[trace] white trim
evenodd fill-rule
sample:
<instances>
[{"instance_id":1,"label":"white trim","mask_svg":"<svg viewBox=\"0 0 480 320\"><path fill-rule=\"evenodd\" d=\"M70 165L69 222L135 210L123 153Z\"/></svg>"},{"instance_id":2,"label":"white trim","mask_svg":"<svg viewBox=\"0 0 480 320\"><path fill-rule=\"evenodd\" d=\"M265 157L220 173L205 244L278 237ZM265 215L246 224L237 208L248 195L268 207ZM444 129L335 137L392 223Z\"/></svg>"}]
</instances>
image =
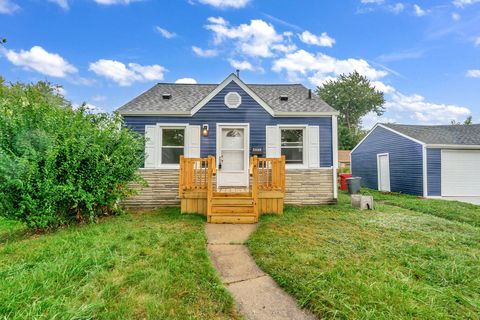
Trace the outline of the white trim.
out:
<instances>
[{"instance_id":1,"label":"white trim","mask_svg":"<svg viewBox=\"0 0 480 320\"><path fill-rule=\"evenodd\" d=\"M389 153L378 153L377 156L377 190L382 191L390 192L391 190L390 171L390 164ZM380 190L380 184L381 186L380 179L380 168L381 170L380 161L380 157L382 156L387 156L388 164L388 190Z\"/></svg>"},{"instance_id":2,"label":"white trim","mask_svg":"<svg viewBox=\"0 0 480 320\"><path fill-rule=\"evenodd\" d=\"M423 196L426 197L428 196L428 178L427 174L428 169L427 158L427 149L425 145L423 145L422 148L422 164L423 174L422 172L423 180Z\"/></svg>"},{"instance_id":3,"label":"white trim","mask_svg":"<svg viewBox=\"0 0 480 320\"><path fill-rule=\"evenodd\" d=\"M229 108L235 109L239 107L240 106L242 102L242 98L240 94L238 92L234 91L231 91L227 93L224 98L224 104ZM238 103L234 104L229 104L228 101L230 96L236 96L237 100L238 98Z\"/></svg>"},{"instance_id":4,"label":"white trim","mask_svg":"<svg viewBox=\"0 0 480 320\"><path fill-rule=\"evenodd\" d=\"M166 111L161 112L157 111L117 111L120 115L141 116L163 115L168 116L191 116L191 113L188 111L184 112Z\"/></svg>"},{"instance_id":5,"label":"white trim","mask_svg":"<svg viewBox=\"0 0 480 320\"><path fill-rule=\"evenodd\" d=\"M276 117L327 117L340 115L338 111L328 112L287 112L281 111L283 112L275 112L274 115Z\"/></svg>"},{"instance_id":6,"label":"white trim","mask_svg":"<svg viewBox=\"0 0 480 320\"><path fill-rule=\"evenodd\" d=\"M338 162L338 129L337 116L332 116L332 139L333 161L333 181L334 199L338 198L337 174Z\"/></svg>"},{"instance_id":7,"label":"white trim","mask_svg":"<svg viewBox=\"0 0 480 320\"><path fill-rule=\"evenodd\" d=\"M245 176L244 178L246 182L246 187L250 186L249 185L249 165L250 143L250 123L216 123L216 155L217 173L216 177L217 181L217 186L220 185L218 181L221 174L219 174L218 166L220 162L221 138L221 132L220 128L244 128L245 130L244 134L246 142L246 145L244 145L244 172Z\"/></svg>"},{"instance_id":8,"label":"white trim","mask_svg":"<svg viewBox=\"0 0 480 320\"><path fill-rule=\"evenodd\" d=\"M380 127L390 131L397 134L401 136L417 143L423 146L427 145L425 143L406 135L388 127L380 123L377 123L361 141L351 150L351 153L353 153L367 138L377 127Z\"/></svg>"},{"instance_id":9,"label":"white trim","mask_svg":"<svg viewBox=\"0 0 480 320\"><path fill-rule=\"evenodd\" d=\"M157 151L157 159L155 168L160 169L179 169L181 164L162 164L162 148L163 144L162 137L162 131L164 128L171 129L184 129L184 156L188 155L188 142L187 144L188 138L188 132L189 123L156 123L158 136L157 139L158 146Z\"/></svg>"},{"instance_id":10,"label":"white trim","mask_svg":"<svg viewBox=\"0 0 480 320\"><path fill-rule=\"evenodd\" d=\"M241 80L233 73L232 73L209 94L196 105L191 111L192 116L197 112L204 106L223 89L231 82L234 82L257 102L261 106L271 115L274 116L274 110L266 103L256 94Z\"/></svg>"},{"instance_id":11,"label":"white trim","mask_svg":"<svg viewBox=\"0 0 480 320\"><path fill-rule=\"evenodd\" d=\"M303 125L287 124L277 124L279 135L278 133L279 145L278 143L279 151L280 156L282 148L281 143L281 129L303 129L303 162L301 165L295 164L285 164L286 169L309 169L308 161L309 143L308 125L302 124Z\"/></svg>"},{"instance_id":12,"label":"white trim","mask_svg":"<svg viewBox=\"0 0 480 320\"><path fill-rule=\"evenodd\" d=\"M441 144L427 144L426 147L429 148L449 149L460 149L473 150L480 149L480 145L467 145Z\"/></svg>"}]
</instances>

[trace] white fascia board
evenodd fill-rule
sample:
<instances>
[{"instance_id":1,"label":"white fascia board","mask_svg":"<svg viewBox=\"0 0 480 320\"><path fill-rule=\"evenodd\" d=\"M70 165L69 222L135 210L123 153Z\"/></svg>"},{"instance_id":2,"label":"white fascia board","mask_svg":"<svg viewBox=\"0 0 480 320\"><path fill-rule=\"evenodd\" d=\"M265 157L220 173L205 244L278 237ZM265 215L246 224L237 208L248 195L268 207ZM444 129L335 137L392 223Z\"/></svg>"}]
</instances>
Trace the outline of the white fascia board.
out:
<instances>
[{"instance_id":1,"label":"white fascia board","mask_svg":"<svg viewBox=\"0 0 480 320\"><path fill-rule=\"evenodd\" d=\"M480 145L463 145L445 144L429 144L425 146L428 148L449 149L480 149Z\"/></svg>"},{"instance_id":2,"label":"white fascia board","mask_svg":"<svg viewBox=\"0 0 480 320\"><path fill-rule=\"evenodd\" d=\"M274 115L276 117L325 117L338 116L339 112L337 111L333 111L335 112L275 112Z\"/></svg>"},{"instance_id":3,"label":"white fascia board","mask_svg":"<svg viewBox=\"0 0 480 320\"><path fill-rule=\"evenodd\" d=\"M240 79L236 75L232 73L209 94L196 105L191 111L192 116L197 112L204 106L223 89L232 81L233 81L242 89L249 95L267 111L270 115L274 116L274 110L266 103L256 94Z\"/></svg>"},{"instance_id":4,"label":"white fascia board","mask_svg":"<svg viewBox=\"0 0 480 320\"><path fill-rule=\"evenodd\" d=\"M337 174L338 160L338 134L337 125L338 127L337 119L338 121L337 116L332 116L332 142L333 158L332 156L333 161L332 166L333 164L333 182L334 198L337 199L338 197Z\"/></svg>"},{"instance_id":5,"label":"white fascia board","mask_svg":"<svg viewBox=\"0 0 480 320\"><path fill-rule=\"evenodd\" d=\"M423 180L423 197L427 197L428 195L428 178L427 173L428 169L427 162L427 149L425 145L423 145L422 148L422 158Z\"/></svg>"},{"instance_id":6,"label":"white fascia board","mask_svg":"<svg viewBox=\"0 0 480 320\"><path fill-rule=\"evenodd\" d=\"M118 111L119 114L123 116L127 115L128 116L151 116L155 115L164 116L189 116L192 114L188 111L184 112L173 112L165 111L167 112L155 111Z\"/></svg>"}]
</instances>

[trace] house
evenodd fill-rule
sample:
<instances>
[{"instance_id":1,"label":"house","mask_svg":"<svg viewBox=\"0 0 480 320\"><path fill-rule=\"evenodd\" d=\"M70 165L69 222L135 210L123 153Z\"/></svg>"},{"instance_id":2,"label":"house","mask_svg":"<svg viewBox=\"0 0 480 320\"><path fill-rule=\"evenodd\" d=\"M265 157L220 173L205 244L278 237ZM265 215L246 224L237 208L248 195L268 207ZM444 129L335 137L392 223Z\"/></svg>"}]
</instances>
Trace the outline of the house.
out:
<instances>
[{"instance_id":1,"label":"house","mask_svg":"<svg viewBox=\"0 0 480 320\"><path fill-rule=\"evenodd\" d=\"M194 164L193 170L204 168L207 176L207 166L212 165L215 192L228 189L244 191L244 196L252 193L252 155L262 159L285 159L284 177L279 177L278 184L284 178L284 202L298 205L336 203L337 193L335 171L337 164L337 112L308 89L299 84L246 84L235 74L231 74L219 84L184 84L160 83L140 95L117 110L123 117L126 126L146 136L146 161L140 172L149 184L149 188L143 188L139 195L128 200L126 204L132 206L153 207L165 205L178 205L184 195L180 189L191 184L191 173L187 167L193 161L187 159L204 159ZM276 172L272 166L277 161L259 164L258 170L271 170L262 179L273 179L272 173L282 172L280 166ZM185 208L182 201L182 211L206 211L205 204L194 204L192 209ZM263 210L282 211L277 206ZM209 156L214 156L210 163Z\"/></svg>"},{"instance_id":2,"label":"house","mask_svg":"<svg viewBox=\"0 0 480 320\"><path fill-rule=\"evenodd\" d=\"M361 177L363 186L384 191L400 192L427 197L480 197L480 141L480 125L438 125L434 126L418 125L384 124L377 124L351 152L351 167L353 175Z\"/></svg>"},{"instance_id":3,"label":"house","mask_svg":"<svg viewBox=\"0 0 480 320\"><path fill-rule=\"evenodd\" d=\"M338 153L338 167L341 168L350 167L350 151L348 150L339 150Z\"/></svg>"}]
</instances>

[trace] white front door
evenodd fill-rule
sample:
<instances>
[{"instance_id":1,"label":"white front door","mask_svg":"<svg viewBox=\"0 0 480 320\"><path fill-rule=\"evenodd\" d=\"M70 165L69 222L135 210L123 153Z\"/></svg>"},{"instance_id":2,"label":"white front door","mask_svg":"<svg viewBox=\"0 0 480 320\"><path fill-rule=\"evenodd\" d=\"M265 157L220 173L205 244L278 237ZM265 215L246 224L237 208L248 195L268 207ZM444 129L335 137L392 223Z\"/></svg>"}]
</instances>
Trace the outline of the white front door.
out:
<instances>
[{"instance_id":1,"label":"white front door","mask_svg":"<svg viewBox=\"0 0 480 320\"><path fill-rule=\"evenodd\" d=\"M390 192L390 180L389 159L389 154L378 154L377 157L377 163L378 185L378 190Z\"/></svg>"},{"instance_id":2,"label":"white front door","mask_svg":"<svg viewBox=\"0 0 480 320\"><path fill-rule=\"evenodd\" d=\"M248 187L249 177L248 173L249 165L248 161L249 141L249 128L248 124L217 124L217 186L222 187L239 186Z\"/></svg>"}]
</instances>

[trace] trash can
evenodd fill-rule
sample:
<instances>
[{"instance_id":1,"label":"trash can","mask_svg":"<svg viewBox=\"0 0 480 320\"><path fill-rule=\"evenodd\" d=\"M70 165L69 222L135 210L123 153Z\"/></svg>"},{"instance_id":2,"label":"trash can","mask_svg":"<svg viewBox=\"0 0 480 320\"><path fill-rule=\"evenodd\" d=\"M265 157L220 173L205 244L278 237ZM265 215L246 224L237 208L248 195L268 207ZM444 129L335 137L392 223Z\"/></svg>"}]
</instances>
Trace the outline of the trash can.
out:
<instances>
[{"instance_id":1,"label":"trash can","mask_svg":"<svg viewBox=\"0 0 480 320\"><path fill-rule=\"evenodd\" d=\"M347 178L351 178L352 176L352 174L344 173L340 174L339 173L340 183L340 189L345 191L349 190L348 189L346 181Z\"/></svg>"},{"instance_id":2,"label":"trash can","mask_svg":"<svg viewBox=\"0 0 480 320\"><path fill-rule=\"evenodd\" d=\"M358 194L360 190L361 186L361 177L352 177L346 179L346 182L348 189L349 194Z\"/></svg>"}]
</instances>

